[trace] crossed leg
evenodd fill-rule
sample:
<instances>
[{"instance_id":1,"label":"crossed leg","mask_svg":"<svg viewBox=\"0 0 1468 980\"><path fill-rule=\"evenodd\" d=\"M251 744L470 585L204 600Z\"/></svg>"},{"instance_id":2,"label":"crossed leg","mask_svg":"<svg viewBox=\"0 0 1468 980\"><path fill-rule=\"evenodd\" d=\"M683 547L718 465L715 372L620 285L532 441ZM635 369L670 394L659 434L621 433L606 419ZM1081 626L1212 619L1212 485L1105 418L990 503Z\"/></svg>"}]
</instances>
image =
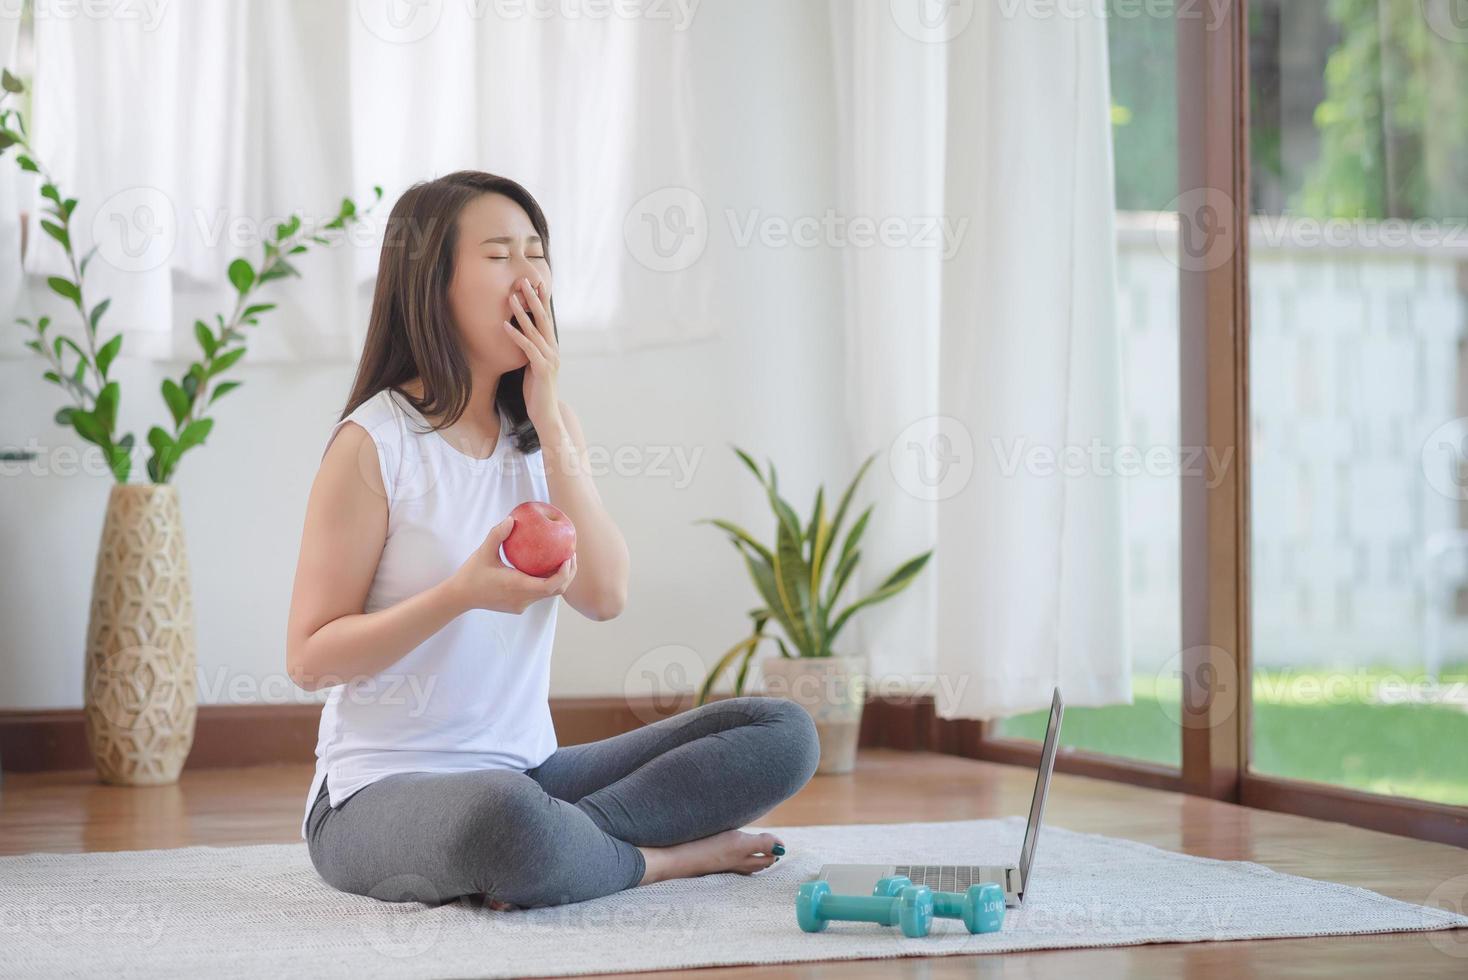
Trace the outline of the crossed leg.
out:
<instances>
[{"instance_id":1,"label":"crossed leg","mask_svg":"<svg viewBox=\"0 0 1468 980\"><path fill-rule=\"evenodd\" d=\"M772 863L770 835L744 835L733 831L797 792L813 774L820 755L814 725L804 707L780 699L750 697L721 700L607 740L560 748L536 769L394 774L367 786L332 811L323 792L308 822L309 850L320 875L336 888L392 901L442 902L466 894L485 894L496 907L535 906L586 900L651 881L717 870L752 871Z\"/></svg>"}]
</instances>

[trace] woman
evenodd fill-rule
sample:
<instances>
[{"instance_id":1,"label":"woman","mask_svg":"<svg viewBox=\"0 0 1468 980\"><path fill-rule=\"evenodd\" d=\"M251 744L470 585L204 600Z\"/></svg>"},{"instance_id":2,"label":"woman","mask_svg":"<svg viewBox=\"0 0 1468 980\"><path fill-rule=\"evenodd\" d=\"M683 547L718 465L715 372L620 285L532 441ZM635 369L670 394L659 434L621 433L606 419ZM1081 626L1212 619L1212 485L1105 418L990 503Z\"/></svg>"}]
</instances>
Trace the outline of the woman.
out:
<instances>
[{"instance_id":1,"label":"woman","mask_svg":"<svg viewBox=\"0 0 1468 980\"><path fill-rule=\"evenodd\" d=\"M578 418L556 393L559 359L547 225L537 201L516 181L466 170L411 187L394 206L384 241L368 333L347 407L333 429L309 498L288 626L288 670L304 690L328 689L302 832L321 878L338 889L388 900L436 902L481 895L498 909L578 902L655 881L724 871L749 874L774 864L784 848L774 835L736 831L799 790L814 773L819 754L813 721L802 706L764 696L725 699L599 742L559 748L548 708L549 664L559 597L593 621L616 617L626 603L628 550L587 473L585 441ZM552 502L577 528L577 552L547 579L524 574L500 561L500 544L512 530L510 509L528 499Z\"/></svg>"}]
</instances>

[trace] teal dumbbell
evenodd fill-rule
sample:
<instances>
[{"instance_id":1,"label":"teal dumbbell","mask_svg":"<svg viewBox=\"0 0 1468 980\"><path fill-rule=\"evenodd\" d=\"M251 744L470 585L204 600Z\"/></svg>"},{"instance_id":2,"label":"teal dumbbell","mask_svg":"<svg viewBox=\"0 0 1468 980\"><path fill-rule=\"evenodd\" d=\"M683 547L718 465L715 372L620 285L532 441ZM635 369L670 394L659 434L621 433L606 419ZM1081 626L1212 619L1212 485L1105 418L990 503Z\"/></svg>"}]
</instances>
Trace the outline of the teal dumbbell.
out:
<instances>
[{"instance_id":1,"label":"teal dumbbell","mask_svg":"<svg viewBox=\"0 0 1468 980\"><path fill-rule=\"evenodd\" d=\"M1005 901L1002 889L995 883L972 884L962 893L936 891L932 893L934 908L933 917L960 919L971 934L997 932L1002 928L1005 912ZM905 876L891 876L880 879L874 889L873 896L893 896L913 885Z\"/></svg>"},{"instance_id":2,"label":"teal dumbbell","mask_svg":"<svg viewBox=\"0 0 1468 980\"><path fill-rule=\"evenodd\" d=\"M797 922L804 932L821 932L833 920L870 922L882 925L900 925L904 935L910 938L926 937L931 928L934 907L932 891L925 886L909 886L890 896L853 896L832 894L828 883L824 879L801 883L796 902Z\"/></svg>"}]
</instances>

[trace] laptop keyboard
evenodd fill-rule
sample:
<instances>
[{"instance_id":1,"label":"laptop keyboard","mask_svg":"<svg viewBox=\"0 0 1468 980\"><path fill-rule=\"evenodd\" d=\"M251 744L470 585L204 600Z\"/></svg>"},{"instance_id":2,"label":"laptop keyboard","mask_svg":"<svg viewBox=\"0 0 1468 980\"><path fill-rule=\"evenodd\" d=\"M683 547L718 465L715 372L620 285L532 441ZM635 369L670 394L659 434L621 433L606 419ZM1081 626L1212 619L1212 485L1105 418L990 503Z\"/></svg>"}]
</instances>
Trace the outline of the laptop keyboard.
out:
<instances>
[{"instance_id":1,"label":"laptop keyboard","mask_svg":"<svg viewBox=\"0 0 1468 980\"><path fill-rule=\"evenodd\" d=\"M983 883L986 879L982 877L982 868L974 866L932 865L916 865L902 866L895 867L895 875L907 877L915 884L924 885L935 891L956 892L963 892L972 884ZM1005 883L1001 880L994 881L1003 887Z\"/></svg>"}]
</instances>

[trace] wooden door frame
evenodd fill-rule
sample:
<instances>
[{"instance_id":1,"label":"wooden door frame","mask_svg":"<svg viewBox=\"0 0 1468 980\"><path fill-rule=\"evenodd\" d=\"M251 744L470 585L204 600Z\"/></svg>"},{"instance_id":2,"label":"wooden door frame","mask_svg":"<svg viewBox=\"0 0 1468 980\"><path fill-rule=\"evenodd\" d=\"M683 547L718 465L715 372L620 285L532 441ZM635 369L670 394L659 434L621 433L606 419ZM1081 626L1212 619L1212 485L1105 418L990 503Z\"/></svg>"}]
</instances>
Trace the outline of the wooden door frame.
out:
<instances>
[{"instance_id":1,"label":"wooden door frame","mask_svg":"<svg viewBox=\"0 0 1468 980\"><path fill-rule=\"evenodd\" d=\"M1223 800L1238 800L1240 778L1247 767L1248 698L1241 696L1249 673L1248 572L1249 469L1248 440L1248 135L1247 16L1242 2L1227 3L1221 23L1211 24L1202 17L1179 17L1177 24L1179 183L1179 436L1184 458L1195 447L1208 447L1212 458L1232 461L1222 474L1186 471L1180 476L1181 722L1183 787L1187 792Z\"/></svg>"}]
</instances>

